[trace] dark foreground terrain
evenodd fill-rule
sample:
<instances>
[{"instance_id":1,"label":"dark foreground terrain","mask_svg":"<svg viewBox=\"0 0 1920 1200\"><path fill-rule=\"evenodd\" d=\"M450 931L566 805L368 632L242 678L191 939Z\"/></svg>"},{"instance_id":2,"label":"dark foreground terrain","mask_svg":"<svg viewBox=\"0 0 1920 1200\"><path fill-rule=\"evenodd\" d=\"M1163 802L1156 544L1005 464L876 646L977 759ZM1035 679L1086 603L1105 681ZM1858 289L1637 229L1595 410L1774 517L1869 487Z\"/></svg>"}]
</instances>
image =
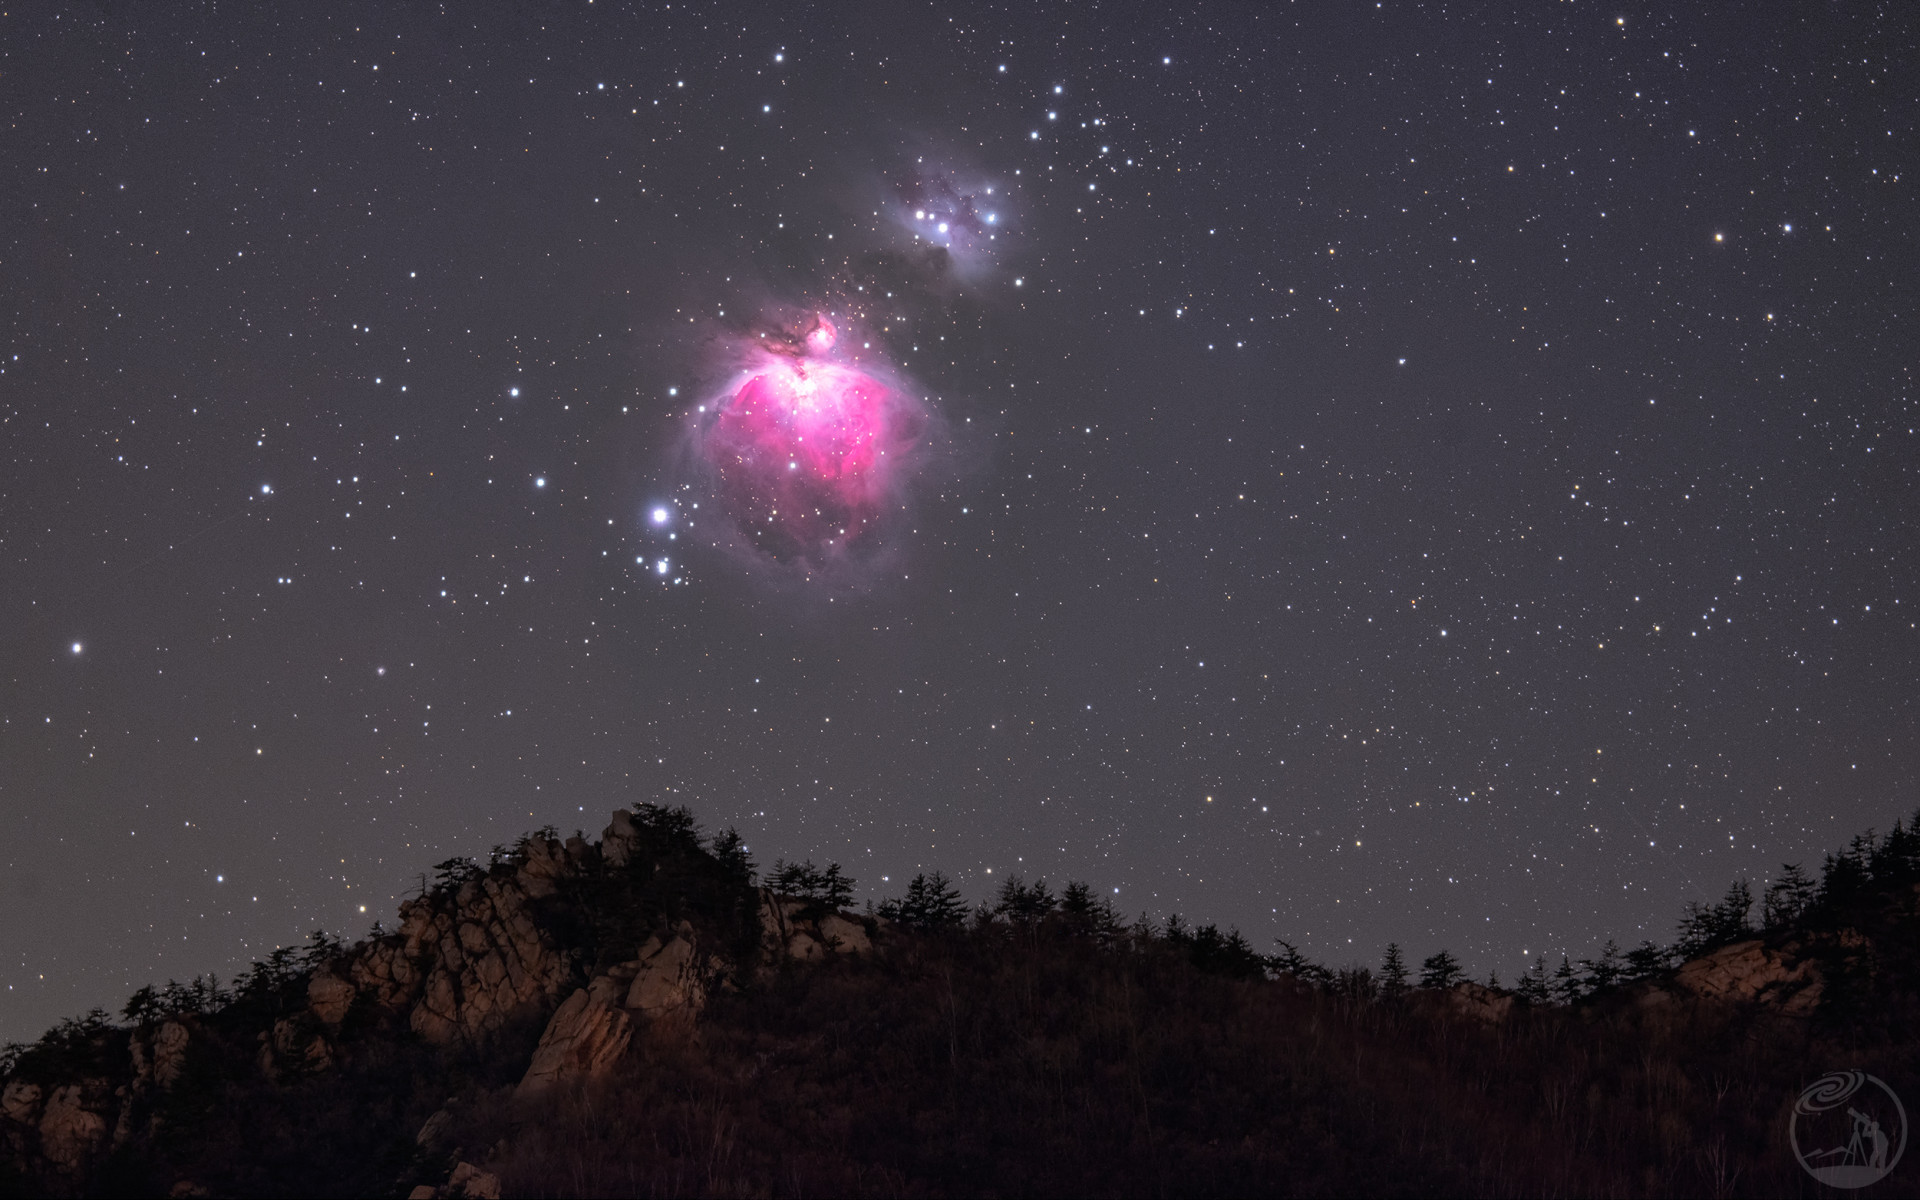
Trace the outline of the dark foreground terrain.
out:
<instances>
[{"instance_id":1,"label":"dark foreground terrain","mask_svg":"<svg viewBox=\"0 0 1920 1200\"><path fill-rule=\"evenodd\" d=\"M995 905L968 912L937 875L870 914L845 911L850 885L836 869L780 865L763 885L733 836L701 840L686 812L643 805L617 815L599 843L538 834L480 864L451 860L390 929L348 946L318 934L305 949L280 951L229 986L208 979L137 993L118 1021L94 1012L0 1059L0 1193L27 1195L1206 1195L1837 1196L1801 1169L1788 1133L1796 1096L1828 1072L1860 1068L1920 1102L1920 847L1908 829L1858 839L1815 879L1790 872L1757 900L1739 883L1717 905L1689 907L1677 942L1540 967L1508 988L1464 981L1448 955L1331 972L1284 947L1269 956L1210 926L1128 924L1084 888L1008 882ZM1859 1195L1920 1193L1920 1164L1905 1162Z\"/></svg>"}]
</instances>

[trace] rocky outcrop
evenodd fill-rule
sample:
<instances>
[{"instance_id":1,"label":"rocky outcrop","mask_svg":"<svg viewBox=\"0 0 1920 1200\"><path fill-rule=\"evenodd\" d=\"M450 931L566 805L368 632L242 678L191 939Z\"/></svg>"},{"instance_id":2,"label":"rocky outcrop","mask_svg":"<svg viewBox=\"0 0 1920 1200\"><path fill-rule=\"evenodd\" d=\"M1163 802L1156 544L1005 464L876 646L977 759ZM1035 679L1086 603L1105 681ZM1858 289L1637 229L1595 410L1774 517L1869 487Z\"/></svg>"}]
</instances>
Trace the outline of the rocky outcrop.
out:
<instances>
[{"instance_id":1,"label":"rocky outcrop","mask_svg":"<svg viewBox=\"0 0 1920 1200\"><path fill-rule=\"evenodd\" d=\"M626 866L639 839L639 830L631 813L625 810L614 811L609 825L602 835L601 854L606 866L617 868Z\"/></svg>"},{"instance_id":2,"label":"rocky outcrop","mask_svg":"<svg viewBox=\"0 0 1920 1200\"><path fill-rule=\"evenodd\" d=\"M58 1169L76 1175L105 1143L109 1122L101 1111L103 1097L96 1094L105 1090L104 1081L90 1081L56 1087L48 1097L38 1123L41 1151Z\"/></svg>"},{"instance_id":3,"label":"rocky outcrop","mask_svg":"<svg viewBox=\"0 0 1920 1200\"><path fill-rule=\"evenodd\" d=\"M409 1200L435 1200L446 1197L463 1197L469 1200L498 1200L501 1195L500 1182L496 1175L482 1170L470 1163L463 1161L457 1164L447 1183L440 1187L424 1184L416 1186L409 1194Z\"/></svg>"},{"instance_id":4,"label":"rocky outcrop","mask_svg":"<svg viewBox=\"0 0 1920 1200\"><path fill-rule=\"evenodd\" d=\"M610 1068L624 1053L634 1034L634 1017L644 1018L648 1027L683 1029L691 1025L706 1002L709 983L725 969L724 961L702 953L691 925L683 922L666 938L656 935L643 944L636 959L619 964L570 996L551 1017L516 1093L533 1097L559 1084L596 1077Z\"/></svg>"},{"instance_id":5,"label":"rocky outcrop","mask_svg":"<svg viewBox=\"0 0 1920 1200\"><path fill-rule=\"evenodd\" d=\"M822 958L831 953L868 953L874 946L867 922L846 913L826 911L816 902L801 898L777 895L769 889L761 889L760 913L763 955L768 965L776 965L783 960L810 961Z\"/></svg>"},{"instance_id":6,"label":"rocky outcrop","mask_svg":"<svg viewBox=\"0 0 1920 1200\"><path fill-rule=\"evenodd\" d=\"M1464 981L1449 988L1445 994L1448 1007L1456 1014L1492 1025L1504 1021L1514 1008L1516 1000L1514 995L1476 982Z\"/></svg>"},{"instance_id":7,"label":"rocky outcrop","mask_svg":"<svg viewBox=\"0 0 1920 1200\"><path fill-rule=\"evenodd\" d=\"M366 1041L408 1031L432 1045L474 1045L523 1022L547 1020L516 1092L534 1097L558 1085L601 1075L620 1061L640 1032L689 1038L714 989L738 986L742 968L685 920L647 932L646 916L630 906L681 829L646 826L626 811L615 813L600 842L533 836L509 860L401 904L398 927L317 960L307 955L275 968L305 973L256 977L249 1005L265 999L275 1006L241 1029L223 1012L189 1011L98 1035L92 1050L99 1063L58 1082L9 1078L0 1097L0 1157L28 1163L35 1178L81 1179L107 1149L137 1144L158 1130L167 1096L202 1052L210 1069L231 1058L236 1045L258 1045L254 1061L265 1080L286 1087L349 1063ZM758 897L762 968L873 951L877 923L809 900L761 890ZM489 1195L489 1177L483 1173L439 1186L436 1195ZM704 883L719 901L695 913L739 902L721 875ZM444 1111L420 1131L422 1146L435 1143L450 1119ZM581 986L585 964L625 952L633 957L597 971Z\"/></svg>"},{"instance_id":8,"label":"rocky outcrop","mask_svg":"<svg viewBox=\"0 0 1920 1200\"><path fill-rule=\"evenodd\" d=\"M866 953L872 950L872 941L865 925L841 913L829 913L819 918L817 925L822 943L830 950L840 953Z\"/></svg>"},{"instance_id":9,"label":"rocky outcrop","mask_svg":"<svg viewBox=\"0 0 1920 1200\"><path fill-rule=\"evenodd\" d=\"M9 1082L0 1094L0 1114L20 1125L37 1126L42 1110L43 1090L38 1084L16 1079Z\"/></svg>"},{"instance_id":10,"label":"rocky outcrop","mask_svg":"<svg viewBox=\"0 0 1920 1200\"><path fill-rule=\"evenodd\" d=\"M615 811L597 847L579 839L531 838L512 874L490 873L463 883L451 898L427 896L402 903L398 932L361 944L351 955L314 973L309 985L309 1010L322 1027L337 1028L357 998L405 1018L415 1033L434 1045L475 1040L517 1018L552 1006L576 977L574 965L542 927L532 907L557 895L566 876L596 864L623 869L634 857L642 834L630 811ZM696 1014L704 1003L708 984L723 968L695 949L688 929L641 946L637 961L625 965L628 994L615 1005L656 1020ZM811 961L833 953L867 953L873 945L868 925L852 915L820 911L819 904L762 890L761 914L766 962Z\"/></svg>"},{"instance_id":11,"label":"rocky outcrop","mask_svg":"<svg viewBox=\"0 0 1920 1200\"><path fill-rule=\"evenodd\" d=\"M338 1027L344 1019L358 991L353 983L334 974L329 969L315 972L309 981L308 990L309 1007L317 1019L329 1026Z\"/></svg>"},{"instance_id":12,"label":"rocky outcrop","mask_svg":"<svg viewBox=\"0 0 1920 1200\"><path fill-rule=\"evenodd\" d=\"M486 875L465 881L450 898L427 896L402 903L398 933L364 943L351 956L314 976L309 988L310 1009L323 1024L337 1025L358 994L385 1011L405 1014L412 1030L429 1042L442 1045L478 1038L523 1015L549 1006L573 977L573 964L536 920L529 905L556 895L559 880L594 852L576 837L566 849L553 839L537 837L528 841L523 859L510 876Z\"/></svg>"},{"instance_id":13,"label":"rocky outcrop","mask_svg":"<svg viewBox=\"0 0 1920 1200\"><path fill-rule=\"evenodd\" d=\"M1768 1006L1795 1017L1810 1014L1817 1007L1825 985L1817 962L1794 953L1792 948L1772 948L1757 939L1730 944L1684 964L1676 971L1671 987L1680 994L1702 999Z\"/></svg>"},{"instance_id":14,"label":"rocky outcrop","mask_svg":"<svg viewBox=\"0 0 1920 1200\"><path fill-rule=\"evenodd\" d=\"M148 1035L137 1029L129 1038L129 1052L133 1074L132 1085L137 1091L156 1085L163 1089L172 1087L180 1078L184 1070L187 1051L193 1036L189 1019L174 1017L164 1021Z\"/></svg>"},{"instance_id":15,"label":"rocky outcrop","mask_svg":"<svg viewBox=\"0 0 1920 1200\"><path fill-rule=\"evenodd\" d=\"M624 1054L632 1038L631 1017L611 1000L614 988L579 988L560 1006L547 1025L516 1094L524 1098L537 1096L559 1085L602 1075Z\"/></svg>"},{"instance_id":16,"label":"rocky outcrop","mask_svg":"<svg viewBox=\"0 0 1920 1200\"><path fill-rule=\"evenodd\" d=\"M657 936L647 941L633 965L634 974L624 999L625 1007L656 1020L691 1020L704 1005L706 998L706 980L720 968L717 962L705 962L693 939L691 928L683 924L677 934L664 942Z\"/></svg>"}]
</instances>

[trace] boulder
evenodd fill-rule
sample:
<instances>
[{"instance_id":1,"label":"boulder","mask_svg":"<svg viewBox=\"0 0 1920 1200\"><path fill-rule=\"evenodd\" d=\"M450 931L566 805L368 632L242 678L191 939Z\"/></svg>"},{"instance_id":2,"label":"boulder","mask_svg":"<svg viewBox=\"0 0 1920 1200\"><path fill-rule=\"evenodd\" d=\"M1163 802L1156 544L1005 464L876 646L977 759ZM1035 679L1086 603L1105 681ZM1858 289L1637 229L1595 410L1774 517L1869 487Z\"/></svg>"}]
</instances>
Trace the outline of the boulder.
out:
<instances>
[{"instance_id":1,"label":"boulder","mask_svg":"<svg viewBox=\"0 0 1920 1200\"><path fill-rule=\"evenodd\" d=\"M1445 994L1448 1007L1457 1014L1489 1024L1497 1024L1504 1020L1512 1010L1516 1001L1513 995L1473 981L1463 981L1448 989Z\"/></svg>"},{"instance_id":2,"label":"boulder","mask_svg":"<svg viewBox=\"0 0 1920 1200\"><path fill-rule=\"evenodd\" d=\"M187 1049L191 1040L191 1032L187 1024L177 1019L171 1019L162 1023L154 1035L152 1047L152 1081L165 1089L177 1082L184 1070Z\"/></svg>"},{"instance_id":3,"label":"boulder","mask_svg":"<svg viewBox=\"0 0 1920 1200\"><path fill-rule=\"evenodd\" d=\"M827 946L838 953L867 953L871 951L872 944L866 928L863 924L837 913L830 913L819 919L818 928L822 939Z\"/></svg>"},{"instance_id":4,"label":"boulder","mask_svg":"<svg viewBox=\"0 0 1920 1200\"><path fill-rule=\"evenodd\" d=\"M270 1034L262 1033L258 1061L263 1074L270 1080L279 1081L284 1065L291 1064L296 1072L316 1073L328 1070L334 1065L333 1047L323 1033L316 1031L311 1017L301 1016L276 1019Z\"/></svg>"},{"instance_id":5,"label":"boulder","mask_svg":"<svg viewBox=\"0 0 1920 1200\"><path fill-rule=\"evenodd\" d=\"M633 848L637 844L639 832L631 812L624 810L617 810L612 813L611 821L602 836L601 852L604 863L610 867L623 867L630 861Z\"/></svg>"},{"instance_id":6,"label":"boulder","mask_svg":"<svg viewBox=\"0 0 1920 1200\"><path fill-rule=\"evenodd\" d=\"M1796 956L1789 948L1773 949L1756 939L1727 945L1680 966L1672 982L1678 991L1698 998L1739 1003L1753 1003L1774 1007L1789 1015L1808 1015L1817 1006L1825 986L1818 965L1813 960Z\"/></svg>"},{"instance_id":7,"label":"boulder","mask_svg":"<svg viewBox=\"0 0 1920 1200\"><path fill-rule=\"evenodd\" d=\"M627 1012L603 1000L595 999L590 988L579 988L556 1010L543 1033L528 1068L515 1093L521 1097L534 1097L561 1083L598 1076L612 1066L626 1050L632 1035L632 1024Z\"/></svg>"},{"instance_id":8,"label":"boulder","mask_svg":"<svg viewBox=\"0 0 1920 1200\"><path fill-rule=\"evenodd\" d=\"M8 1119L24 1125L37 1125L42 1111L43 1091L39 1085L18 1079L10 1080L0 1095L0 1112Z\"/></svg>"},{"instance_id":9,"label":"boulder","mask_svg":"<svg viewBox=\"0 0 1920 1200\"><path fill-rule=\"evenodd\" d=\"M409 1200L436 1200L440 1198L463 1197L469 1200L499 1200L501 1186L498 1177L462 1160L456 1166L447 1183L437 1188L429 1184L418 1185L409 1192Z\"/></svg>"},{"instance_id":10,"label":"boulder","mask_svg":"<svg viewBox=\"0 0 1920 1200\"><path fill-rule=\"evenodd\" d=\"M463 1197L473 1200L501 1200L500 1180L492 1173L483 1171L472 1164L463 1161L458 1163L449 1179L446 1192L448 1196Z\"/></svg>"},{"instance_id":11,"label":"boulder","mask_svg":"<svg viewBox=\"0 0 1920 1200\"><path fill-rule=\"evenodd\" d=\"M70 1084L55 1089L47 1100L39 1125L42 1151L55 1166L69 1174L78 1173L101 1146L107 1134L107 1122L104 1116L87 1104L86 1087L80 1084Z\"/></svg>"},{"instance_id":12,"label":"boulder","mask_svg":"<svg viewBox=\"0 0 1920 1200\"><path fill-rule=\"evenodd\" d=\"M769 889L760 889L760 918L764 961L771 966L783 960L810 961L824 957L828 952L865 953L872 951L871 936L865 921L844 913L828 912L812 920L806 914L819 909L817 903L802 898L776 895Z\"/></svg>"},{"instance_id":13,"label":"boulder","mask_svg":"<svg viewBox=\"0 0 1920 1200\"><path fill-rule=\"evenodd\" d=\"M796 898L779 896L764 887L760 892L760 917L763 950L768 961L775 962L787 956L794 934L802 929L804 924L798 916L807 906L807 902Z\"/></svg>"},{"instance_id":14,"label":"boulder","mask_svg":"<svg viewBox=\"0 0 1920 1200\"><path fill-rule=\"evenodd\" d=\"M380 1008L406 1013L409 1026L426 1042L438 1045L475 1040L517 1018L553 1003L571 975L571 964L534 920L527 903L555 892L554 880L568 869L557 842L536 837L527 844L527 859L512 876L488 876L466 881L451 900L423 897L403 904L401 928L396 936L362 944L348 964L347 977L370 992Z\"/></svg>"},{"instance_id":15,"label":"boulder","mask_svg":"<svg viewBox=\"0 0 1920 1200\"><path fill-rule=\"evenodd\" d=\"M689 927L683 924L680 932L664 943L657 935L642 946L633 979L625 997L625 1006L656 1020L693 1017L705 1005L706 991L699 955Z\"/></svg>"},{"instance_id":16,"label":"boulder","mask_svg":"<svg viewBox=\"0 0 1920 1200\"><path fill-rule=\"evenodd\" d=\"M429 1116L416 1135L416 1144L425 1149L431 1151L439 1147L447 1140L453 1125L453 1115L450 1109L443 1107Z\"/></svg>"},{"instance_id":17,"label":"boulder","mask_svg":"<svg viewBox=\"0 0 1920 1200\"><path fill-rule=\"evenodd\" d=\"M317 970L310 979L308 989L309 1007L316 1017L326 1025L336 1027L343 1021L357 993L355 986L350 982L324 970Z\"/></svg>"}]
</instances>

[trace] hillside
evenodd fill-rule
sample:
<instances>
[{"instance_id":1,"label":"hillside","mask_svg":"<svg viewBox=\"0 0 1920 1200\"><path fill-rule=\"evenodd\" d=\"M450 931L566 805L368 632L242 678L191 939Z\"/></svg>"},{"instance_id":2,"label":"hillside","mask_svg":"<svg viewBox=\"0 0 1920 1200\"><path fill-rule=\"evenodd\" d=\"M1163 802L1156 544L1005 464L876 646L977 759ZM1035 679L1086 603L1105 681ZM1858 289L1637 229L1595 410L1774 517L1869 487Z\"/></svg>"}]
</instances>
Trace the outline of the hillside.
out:
<instances>
[{"instance_id":1,"label":"hillside","mask_svg":"<svg viewBox=\"0 0 1920 1200\"><path fill-rule=\"evenodd\" d=\"M1744 883L1683 916L1680 941L1537 970L1510 989L1465 981L1444 952L1409 971L1395 951L1382 969L1326 969L1284 946L1269 956L1214 928L1127 922L1083 887L1007 882L994 904L969 912L937 874L872 912L846 910L851 884L836 867L780 864L763 882L733 834L703 840L686 811L643 805L616 814L598 842L536 833L482 865L451 859L389 929L347 946L319 934L305 948L280 950L227 987L210 980L141 990L116 1021L97 1011L0 1060L0 1193L28 1195L1002 1195L1007 1194L1812 1195L1785 1135L1795 1095L1828 1071L1859 1067L1920 1100L1920 854L1906 826L1831 855L1818 882L1791 872L1755 904ZM1872 1194L1913 1194L1911 1163Z\"/></svg>"}]
</instances>

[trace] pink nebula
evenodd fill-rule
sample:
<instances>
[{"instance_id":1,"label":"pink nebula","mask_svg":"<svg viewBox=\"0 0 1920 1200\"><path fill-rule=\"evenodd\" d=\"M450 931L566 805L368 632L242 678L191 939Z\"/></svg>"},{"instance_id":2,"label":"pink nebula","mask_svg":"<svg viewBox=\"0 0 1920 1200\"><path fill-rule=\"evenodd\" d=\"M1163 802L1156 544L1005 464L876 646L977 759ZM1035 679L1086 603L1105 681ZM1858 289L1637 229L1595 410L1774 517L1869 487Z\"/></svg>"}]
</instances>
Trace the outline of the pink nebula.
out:
<instances>
[{"instance_id":1,"label":"pink nebula","mask_svg":"<svg viewBox=\"0 0 1920 1200\"><path fill-rule=\"evenodd\" d=\"M837 340L837 331L832 323L823 314L815 317L813 328L806 333L804 340L809 352L816 354L822 354L831 349Z\"/></svg>"},{"instance_id":2,"label":"pink nebula","mask_svg":"<svg viewBox=\"0 0 1920 1200\"><path fill-rule=\"evenodd\" d=\"M860 369L814 358L769 358L725 401L703 438L703 452L719 477L721 494L734 521L750 542L779 561L824 565L874 540L883 517L898 507L898 490L925 423L924 412L912 398ZM824 318L805 337L810 346L823 331L830 346L833 330Z\"/></svg>"}]
</instances>

